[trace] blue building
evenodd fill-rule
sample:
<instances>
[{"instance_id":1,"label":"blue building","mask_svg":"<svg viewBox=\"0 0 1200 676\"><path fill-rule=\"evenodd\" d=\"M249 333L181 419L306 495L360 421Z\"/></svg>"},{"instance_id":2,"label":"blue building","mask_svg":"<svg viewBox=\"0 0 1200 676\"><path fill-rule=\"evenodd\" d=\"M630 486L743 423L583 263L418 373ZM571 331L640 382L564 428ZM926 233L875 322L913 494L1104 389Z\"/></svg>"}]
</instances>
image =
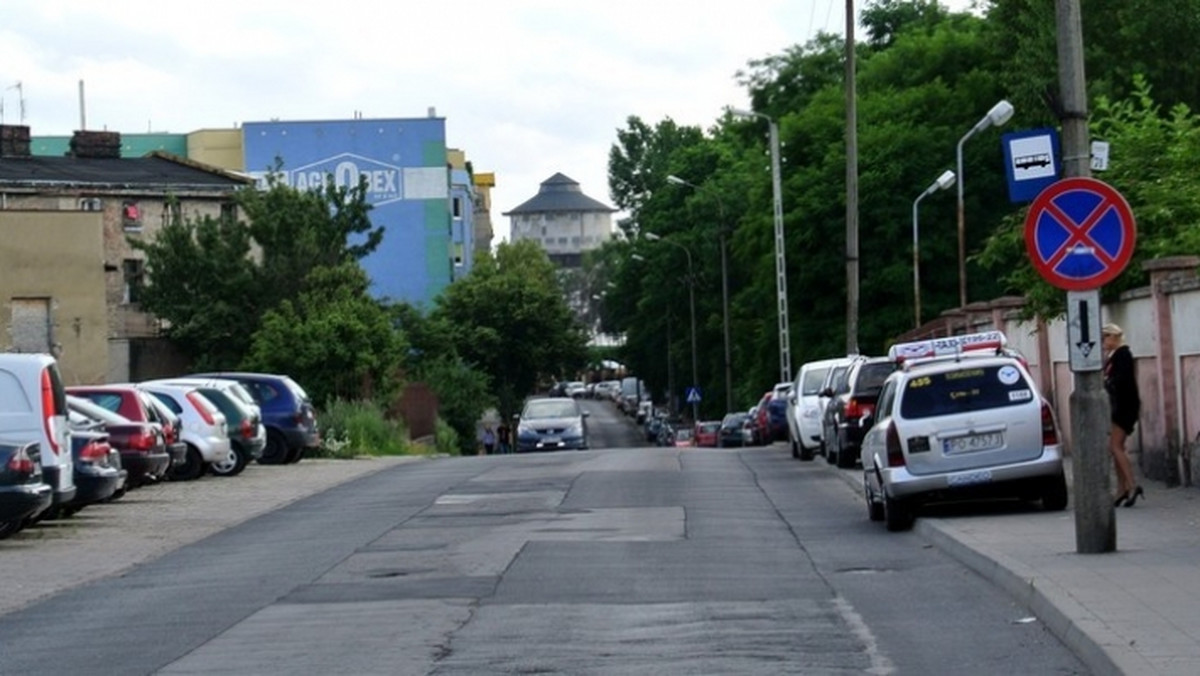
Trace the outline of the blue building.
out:
<instances>
[{"instance_id":1,"label":"blue building","mask_svg":"<svg viewBox=\"0 0 1200 676\"><path fill-rule=\"evenodd\" d=\"M473 186L466 169L450 169L445 139L445 119L432 116L423 118L248 122L243 125L245 171L261 179L281 160L281 179L300 190L319 186L330 177L340 186L354 187L365 177L372 224L385 230L380 247L361 262L371 280L371 293L376 297L427 307L452 281L468 273L472 262Z\"/></svg>"}]
</instances>

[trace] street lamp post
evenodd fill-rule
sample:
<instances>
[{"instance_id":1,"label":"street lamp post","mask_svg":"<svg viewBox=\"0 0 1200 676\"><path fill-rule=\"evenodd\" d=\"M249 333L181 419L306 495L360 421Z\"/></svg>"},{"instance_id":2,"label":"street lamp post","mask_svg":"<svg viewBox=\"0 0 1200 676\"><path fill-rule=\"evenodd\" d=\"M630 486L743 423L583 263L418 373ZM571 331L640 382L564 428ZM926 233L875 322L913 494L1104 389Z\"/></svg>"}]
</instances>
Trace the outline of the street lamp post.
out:
<instances>
[{"instance_id":1,"label":"street lamp post","mask_svg":"<svg viewBox=\"0 0 1200 676\"><path fill-rule=\"evenodd\" d=\"M788 321L788 301L782 202L780 149L778 127L773 118L762 113L729 108L729 112L733 115L746 118L751 117L761 118L768 123L771 161L776 269L780 367L780 382L791 381L789 328Z\"/></svg>"},{"instance_id":2,"label":"street lamp post","mask_svg":"<svg viewBox=\"0 0 1200 676\"><path fill-rule=\"evenodd\" d=\"M726 234L726 213L719 195L714 192L717 202L721 221L718 225L719 244L721 259L722 293L722 307L724 350L724 366L726 401L726 412L733 411L732 371L730 325L728 276ZM700 187L674 175L667 175L667 181L672 184L687 186L699 192Z\"/></svg>"},{"instance_id":3,"label":"street lamp post","mask_svg":"<svg viewBox=\"0 0 1200 676\"><path fill-rule=\"evenodd\" d=\"M1012 105L1006 100L1001 100L995 104L979 122L959 140L956 150L957 200L958 250L959 279L960 293L960 307L966 307L967 301L965 256L965 227L964 200L963 145L969 138L991 126L1000 126L1004 124L1012 117L1014 110Z\"/></svg>"},{"instance_id":4,"label":"street lamp post","mask_svg":"<svg viewBox=\"0 0 1200 676\"><path fill-rule=\"evenodd\" d=\"M954 172L947 170L942 174L914 200L912 210L913 234L913 274L914 296L914 328L919 328L921 324L921 313L919 267L919 239L918 216L918 204L925 197L937 191L946 189L955 183L956 176Z\"/></svg>"},{"instance_id":5,"label":"street lamp post","mask_svg":"<svg viewBox=\"0 0 1200 676\"><path fill-rule=\"evenodd\" d=\"M684 245L664 238L654 233L647 232L642 235L649 241L660 241L679 248L684 251L687 261L691 335L692 387L699 387L698 373L696 323L694 295L694 281L691 252L689 248ZM699 422L698 401L692 401L692 414L693 422Z\"/></svg>"}]
</instances>

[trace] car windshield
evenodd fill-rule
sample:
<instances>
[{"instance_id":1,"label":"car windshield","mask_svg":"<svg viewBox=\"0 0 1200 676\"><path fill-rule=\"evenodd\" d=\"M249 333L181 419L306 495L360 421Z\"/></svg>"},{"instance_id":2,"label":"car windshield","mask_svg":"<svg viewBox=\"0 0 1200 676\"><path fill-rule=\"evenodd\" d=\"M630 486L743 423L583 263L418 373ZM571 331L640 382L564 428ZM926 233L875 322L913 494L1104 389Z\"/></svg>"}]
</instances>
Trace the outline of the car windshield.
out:
<instances>
[{"instance_id":1,"label":"car windshield","mask_svg":"<svg viewBox=\"0 0 1200 676\"><path fill-rule=\"evenodd\" d=\"M717 432L720 429L721 423L717 422L705 422L699 424L699 433L710 434Z\"/></svg>"},{"instance_id":2,"label":"car windshield","mask_svg":"<svg viewBox=\"0 0 1200 676\"><path fill-rule=\"evenodd\" d=\"M527 402L522 414L522 418L557 418L578 416L579 412L575 403L569 400L560 400L546 399Z\"/></svg>"},{"instance_id":3,"label":"car windshield","mask_svg":"<svg viewBox=\"0 0 1200 676\"><path fill-rule=\"evenodd\" d=\"M901 404L901 415L907 419L926 418L1024 404L1035 397L1034 391L1016 366L1010 365L996 365L973 368L966 364L962 369L910 378L906 384Z\"/></svg>"},{"instance_id":4,"label":"car windshield","mask_svg":"<svg viewBox=\"0 0 1200 676\"><path fill-rule=\"evenodd\" d=\"M814 396L818 394L829 370L829 367L820 367L806 371L801 386L801 393L805 396Z\"/></svg>"}]
</instances>

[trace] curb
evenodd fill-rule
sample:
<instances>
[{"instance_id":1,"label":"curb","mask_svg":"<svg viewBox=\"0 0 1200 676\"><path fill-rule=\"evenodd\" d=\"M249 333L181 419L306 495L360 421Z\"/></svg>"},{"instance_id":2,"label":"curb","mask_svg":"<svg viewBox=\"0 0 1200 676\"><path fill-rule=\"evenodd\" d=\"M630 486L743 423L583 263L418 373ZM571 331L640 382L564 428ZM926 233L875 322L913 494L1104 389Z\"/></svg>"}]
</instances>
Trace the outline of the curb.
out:
<instances>
[{"instance_id":1,"label":"curb","mask_svg":"<svg viewBox=\"0 0 1200 676\"><path fill-rule=\"evenodd\" d=\"M1111 632L1101 619L1076 601L1069 592L1022 563L1002 554L971 544L937 518L918 517L913 531L925 538L941 551L982 577L996 585L1034 615L1094 674L1120 676L1125 674L1152 673L1155 668L1130 651L1122 649L1121 639ZM822 464L822 469L834 472L837 477L851 487L860 500L864 500L856 473L847 472Z\"/></svg>"}]
</instances>

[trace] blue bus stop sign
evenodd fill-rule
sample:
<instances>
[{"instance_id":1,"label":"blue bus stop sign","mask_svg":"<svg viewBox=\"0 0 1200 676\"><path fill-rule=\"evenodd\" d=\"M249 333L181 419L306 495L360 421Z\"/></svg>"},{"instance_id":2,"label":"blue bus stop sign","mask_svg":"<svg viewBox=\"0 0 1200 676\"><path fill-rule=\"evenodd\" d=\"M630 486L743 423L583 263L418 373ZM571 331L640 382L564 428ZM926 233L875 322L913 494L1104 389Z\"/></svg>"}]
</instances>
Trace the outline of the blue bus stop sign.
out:
<instances>
[{"instance_id":1,"label":"blue bus stop sign","mask_svg":"<svg viewBox=\"0 0 1200 676\"><path fill-rule=\"evenodd\" d=\"M1028 253L1036 270L1052 285L1068 291L1084 291L1099 288L1119 275L1128 264L1136 244L1136 226L1131 209L1122 195L1104 182L1090 178L1077 177L1057 181L1041 192L1030 207L1025 220L1025 239Z\"/></svg>"}]
</instances>

